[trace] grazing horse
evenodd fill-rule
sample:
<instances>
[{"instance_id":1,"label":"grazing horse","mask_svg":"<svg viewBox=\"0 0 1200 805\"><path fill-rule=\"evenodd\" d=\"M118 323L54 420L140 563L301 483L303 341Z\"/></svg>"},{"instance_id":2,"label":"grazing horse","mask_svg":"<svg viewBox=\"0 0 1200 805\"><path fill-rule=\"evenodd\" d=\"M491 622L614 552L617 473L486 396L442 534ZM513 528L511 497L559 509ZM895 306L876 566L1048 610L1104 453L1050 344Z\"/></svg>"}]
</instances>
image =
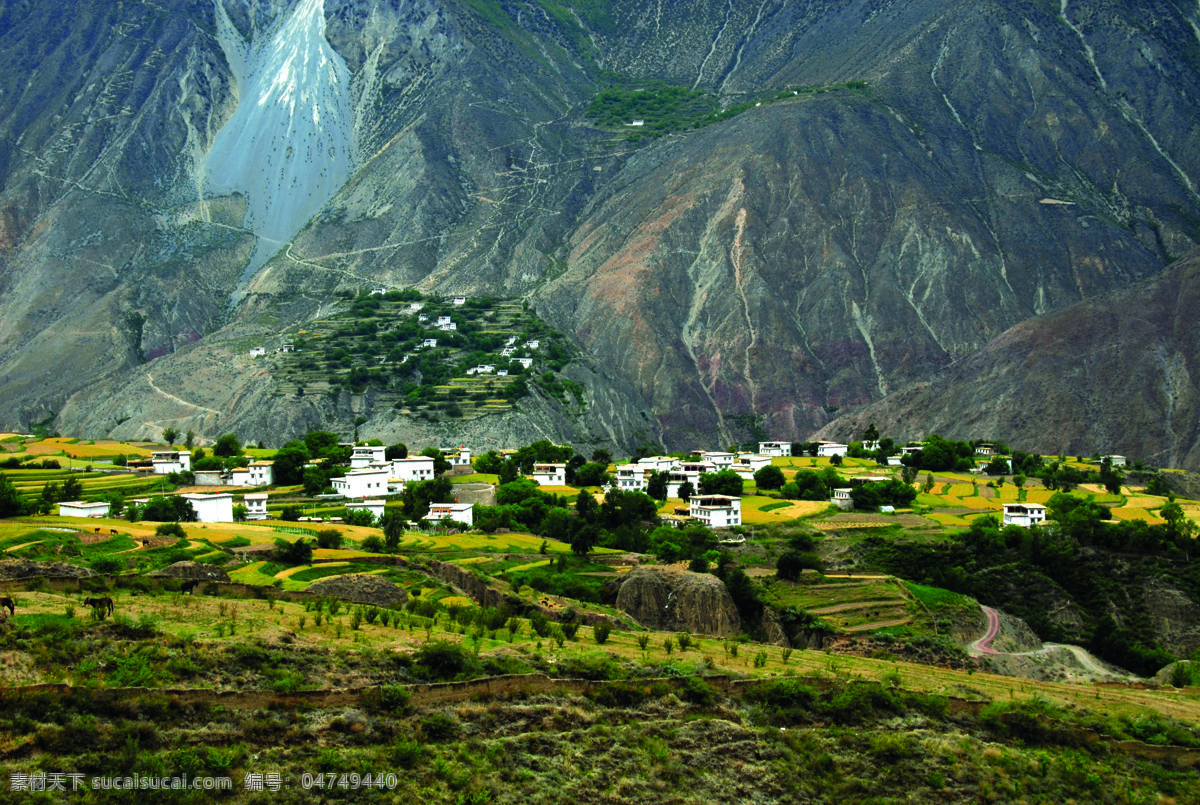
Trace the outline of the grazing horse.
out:
<instances>
[{"instance_id":1,"label":"grazing horse","mask_svg":"<svg viewBox=\"0 0 1200 805\"><path fill-rule=\"evenodd\" d=\"M190 580L182 583L180 589L181 594L186 592L190 595L194 595L194 588L200 583L199 580Z\"/></svg>"},{"instance_id":2,"label":"grazing horse","mask_svg":"<svg viewBox=\"0 0 1200 805\"><path fill-rule=\"evenodd\" d=\"M114 610L114 603L110 597L92 598L84 598L83 605L100 610L106 614L112 614Z\"/></svg>"},{"instance_id":3,"label":"grazing horse","mask_svg":"<svg viewBox=\"0 0 1200 805\"><path fill-rule=\"evenodd\" d=\"M0 608L5 608L9 609L11 615L15 615L15 603L13 599L9 597L0 597Z\"/></svg>"}]
</instances>

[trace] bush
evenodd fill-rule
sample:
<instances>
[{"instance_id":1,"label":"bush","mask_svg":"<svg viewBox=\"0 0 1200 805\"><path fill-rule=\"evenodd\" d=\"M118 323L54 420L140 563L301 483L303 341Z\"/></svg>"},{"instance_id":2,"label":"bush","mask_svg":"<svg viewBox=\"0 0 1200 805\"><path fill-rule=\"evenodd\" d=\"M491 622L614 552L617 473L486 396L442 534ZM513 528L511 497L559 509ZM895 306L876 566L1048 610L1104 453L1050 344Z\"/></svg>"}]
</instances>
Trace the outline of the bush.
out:
<instances>
[{"instance_id":1,"label":"bush","mask_svg":"<svg viewBox=\"0 0 1200 805\"><path fill-rule=\"evenodd\" d=\"M276 539L274 543L281 562L291 565L311 565L313 544L301 538L292 543L282 539Z\"/></svg>"},{"instance_id":2,"label":"bush","mask_svg":"<svg viewBox=\"0 0 1200 805\"><path fill-rule=\"evenodd\" d=\"M101 556L94 559L90 562L91 569L97 573L103 575L113 575L118 574L125 570L125 565L124 561L114 556Z\"/></svg>"},{"instance_id":3,"label":"bush","mask_svg":"<svg viewBox=\"0 0 1200 805\"><path fill-rule=\"evenodd\" d=\"M385 685L380 688L380 702L382 707L387 710L393 712L399 712L407 709L412 697L411 691L407 687L400 685Z\"/></svg>"},{"instance_id":4,"label":"bush","mask_svg":"<svg viewBox=\"0 0 1200 805\"><path fill-rule=\"evenodd\" d=\"M788 551L781 555L777 563L777 577L783 580L796 581L800 576L802 570L811 569L819 571L823 570L823 562L816 553L804 553L796 551Z\"/></svg>"},{"instance_id":5,"label":"bush","mask_svg":"<svg viewBox=\"0 0 1200 805\"><path fill-rule=\"evenodd\" d=\"M479 673L482 669L479 660L464 646L443 640L426 642L414 655L414 674L421 677L443 681L464 677Z\"/></svg>"},{"instance_id":6,"label":"bush","mask_svg":"<svg viewBox=\"0 0 1200 805\"><path fill-rule=\"evenodd\" d=\"M612 629L611 625L608 620L600 620L593 628L593 634L597 644L603 645L607 641Z\"/></svg>"},{"instance_id":7,"label":"bush","mask_svg":"<svg viewBox=\"0 0 1200 805\"><path fill-rule=\"evenodd\" d=\"M425 750L422 744L414 740L400 740L389 749L387 754L391 762L399 768L411 768L418 764L423 757Z\"/></svg>"},{"instance_id":8,"label":"bush","mask_svg":"<svg viewBox=\"0 0 1200 805\"><path fill-rule=\"evenodd\" d=\"M687 677L678 692L680 698L692 704L706 707L711 706L717 701L717 692L700 677Z\"/></svg>"},{"instance_id":9,"label":"bush","mask_svg":"<svg viewBox=\"0 0 1200 805\"><path fill-rule=\"evenodd\" d=\"M341 547L343 540L342 533L334 529L326 529L318 532L316 536L316 541L319 548L328 549L336 549Z\"/></svg>"},{"instance_id":10,"label":"bush","mask_svg":"<svg viewBox=\"0 0 1200 805\"><path fill-rule=\"evenodd\" d=\"M432 713L420 719L420 731L423 738L430 742L447 742L454 739L458 731L458 724L456 720L442 713Z\"/></svg>"},{"instance_id":11,"label":"bush","mask_svg":"<svg viewBox=\"0 0 1200 805\"><path fill-rule=\"evenodd\" d=\"M298 521L302 514L302 508L298 506L285 506L281 512L280 519L284 521Z\"/></svg>"},{"instance_id":12,"label":"bush","mask_svg":"<svg viewBox=\"0 0 1200 805\"><path fill-rule=\"evenodd\" d=\"M374 534L364 539L361 544L362 550L374 553L383 553L386 548L382 539Z\"/></svg>"},{"instance_id":13,"label":"bush","mask_svg":"<svg viewBox=\"0 0 1200 805\"><path fill-rule=\"evenodd\" d=\"M174 536L183 539L187 538L186 532L178 522L160 523L155 529L156 536Z\"/></svg>"}]
</instances>

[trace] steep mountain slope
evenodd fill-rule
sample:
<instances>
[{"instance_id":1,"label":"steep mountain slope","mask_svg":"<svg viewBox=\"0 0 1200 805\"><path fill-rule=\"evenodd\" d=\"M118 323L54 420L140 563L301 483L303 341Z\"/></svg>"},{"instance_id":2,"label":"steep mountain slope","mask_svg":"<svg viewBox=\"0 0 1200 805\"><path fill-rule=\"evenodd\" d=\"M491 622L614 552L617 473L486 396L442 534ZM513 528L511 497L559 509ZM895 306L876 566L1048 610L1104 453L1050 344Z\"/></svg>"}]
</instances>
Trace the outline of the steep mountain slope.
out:
<instances>
[{"instance_id":1,"label":"steep mountain slope","mask_svg":"<svg viewBox=\"0 0 1200 805\"><path fill-rule=\"evenodd\" d=\"M1115 452L1156 465L1200 468L1200 399L1195 382L1200 370L1200 338L1194 321L1200 306L1200 250L1147 281L1018 325L932 381L915 385L828 426L821 435L850 438L872 422L891 435L907 439L938 431L964 438L1003 435L1017 448L1048 450L1073 455Z\"/></svg>"},{"instance_id":2,"label":"steep mountain slope","mask_svg":"<svg viewBox=\"0 0 1200 805\"><path fill-rule=\"evenodd\" d=\"M101 2L61 15L32 0L0 4L0 222L0 424L25 427L51 416L62 430L152 436L165 424L276 439L305 422L337 427L362 414L379 435L422 429L362 398L318 401L279 398L261 366L238 358L250 346L328 312L335 291L377 285L522 297L584 347L575 373L596 403L581 419L546 408L536 429L564 440L720 444L761 434L803 436L845 407L865 405L962 359L1020 321L1147 278L1200 242L1200 47L1200 9L1185 3L1065 2L715 2L681 4L392 0L176 0L161 8ZM589 123L582 110L601 87L652 81L701 90L751 110L698 131L635 142ZM497 419L495 438L514 433Z\"/></svg>"}]
</instances>

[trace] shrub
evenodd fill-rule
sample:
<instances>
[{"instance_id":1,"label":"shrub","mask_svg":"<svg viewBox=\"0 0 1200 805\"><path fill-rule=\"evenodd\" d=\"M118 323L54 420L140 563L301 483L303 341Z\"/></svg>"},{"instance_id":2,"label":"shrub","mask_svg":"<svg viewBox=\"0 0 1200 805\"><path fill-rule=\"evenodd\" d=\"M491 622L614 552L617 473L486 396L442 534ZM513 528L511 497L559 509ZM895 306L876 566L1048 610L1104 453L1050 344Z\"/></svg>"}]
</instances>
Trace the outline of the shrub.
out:
<instances>
[{"instance_id":1,"label":"shrub","mask_svg":"<svg viewBox=\"0 0 1200 805\"><path fill-rule=\"evenodd\" d=\"M692 644L692 639L691 635L685 632L681 632L677 635L677 639L679 646L681 652L686 652Z\"/></svg>"},{"instance_id":2,"label":"shrub","mask_svg":"<svg viewBox=\"0 0 1200 805\"><path fill-rule=\"evenodd\" d=\"M336 549L341 547L343 540L342 533L334 529L326 529L318 532L316 536L316 541L319 548L328 549Z\"/></svg>"},{"instance_id":3,"label":"shrub","mask_svg":"<svg viewBox=\"0 0 1200 805\"><path fill-rule=\"evenodd\" d=\"M593 636L597 643L603 645L607 641L612 629L611 625L608 620L600 620L593 628Z\"/></svg>"},{"instance_id":4,"label":"shrub","mask_svg":"<svg viewBox=\"0 0 1200 805\"><path fill-rule=\"evenodd\" d=\"M425 749L422 744L414 740L400 740L389 749L387 753L388 757L392 763L401 768L411 768L418 764L423 757Z\"/></svg>"},{"instance_id":5,"label":"shrub","mask_svg":"<svg viewBox=\"0 0 1200 805\"><path fill-rule=\"evenodd\" d=\"M103 575L114 575L122 572L125 568L125 562L114 556L101 556L94 559L90 562L91 569L97 573Z\"/></svg>"},{"instance_id":6,"label":"shrub","mask_svg":"<svg viewBox=\"0 0 1200 805\"><path fill-rule=\"evenodd\" d=\"M705 707L713 705L717 699L717 692L700 677L688 677L678 691L680 698L692 704Z\"/></svg>"},{"instance_id":7,"label":"shrub","mask_svg":"<svg viewBox=\"0 0 1200 805\"><path fill-rule=\"evenodd\" d=\"M432 713L420 719L420 733L425 740L431 742L447 742L453 740L458 731L458 724L455 719L442 713Z\"/></svg>"},{"instance_id":8,"label":"shrub","mask_svg":"<svg viewBox=\"0 0 1200 805\"><path fill-rule=\"evenodd\" d=\"M385 685L380 688L380 702L382 707L388 711L397 712L406 710L409 705L412 696L411 692L407 687L400 685Z\"/></svg>"},{"instance_id":9,"label":"shrub","mask_svg":"<svg viewBox=\"0 0 1200 805\"><path fill-rule=\"evenodd\" d=\"M156 536L173 536L184 539L188 536L182 527L178 522L169 522L159 524L155 529Z\"/></svg>"},{"instance_id":10,"label":"shrub","mask_svg":"<svg viewBox=\"0 0 1200 805\"><path fill-rule=\"evenodd\" d=\"M383 553L385 549L384 541L378 536L372 535L365 538L361 543L362 550L374 553Z\"/></svg>"},{"instance_id":11,"label":"shrub","mask_svg":"<svg viewBox=\"0 0 1200 805\"><path fill-rule=\"evenodd\" d=\"M280 519L284 521L298 521L302 514L302 509L298 506L285 506L281 512Z\"/></svg>"},{"instance_id":12,"label":"shrub","mask_svg":"<svg viewBox=\"0 0 1200 805\"><path fill-rule=\"evenodd\" d=\"M414 655L414 675L439 680L449 680L481 672L481 663L465 646L441 640L425 643Z\"/></svg>"}]
</instances>

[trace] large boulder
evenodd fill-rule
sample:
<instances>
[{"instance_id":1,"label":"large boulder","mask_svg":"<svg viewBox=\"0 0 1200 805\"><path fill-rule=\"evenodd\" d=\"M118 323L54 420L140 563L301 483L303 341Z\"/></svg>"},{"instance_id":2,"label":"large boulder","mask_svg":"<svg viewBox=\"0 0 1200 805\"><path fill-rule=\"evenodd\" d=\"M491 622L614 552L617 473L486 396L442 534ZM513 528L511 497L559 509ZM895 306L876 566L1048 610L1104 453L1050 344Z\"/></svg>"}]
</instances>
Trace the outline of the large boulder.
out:
<instances>
[{"instance_id":1,"label":"large boulder","mask_svg":"<svg viewBox=\"0 0 1200 805\"><path fill-rule=\"evenodd\" d=\"M226 572L220 568L210 564L201 563L190 561L180 561L147 575L157 577L169 577L187 580L194 580L220 582L231 582L230 578Z\"/></svg>"},{"instance_id":2,"label":"large boulder","mask_svg":"<svg viewBox=\"0 0 1200 805\"><path fill-rule=\"evenodd\" d=\"M319 580L308 586L306 591L313 594L332 597L360 604L381 607L393 607L404 603L409 598L405 591L393 583L374 575L366 574L350 574L331 577Z\"/></svg>"},{"instance_id":3,"label":"large boulder","mask_svg":"<svg viewBox=\"0 0 1200 805\"><path fill-rule=\"evenodd\" d=\"M661 631L679 631L721 637L733 636L740 631L740 618L731 596L722 581L714 576L668 567L636 567L627 574L621 583L616 601L617 608L629 614L644 626Z\"/></svg>"},{"instance_id":4,"label":"large boulder","mask_svg":"<svg viewBox=\"0 0 1200 805\"><path fill-rule=\"evenodd\" d=\"M53 578L87 578L96 575L91 569L66 563L59 562L51 563L16 559L0 561L0 579L19 579L40 577Z\"/></svg>"}]
</instances>

